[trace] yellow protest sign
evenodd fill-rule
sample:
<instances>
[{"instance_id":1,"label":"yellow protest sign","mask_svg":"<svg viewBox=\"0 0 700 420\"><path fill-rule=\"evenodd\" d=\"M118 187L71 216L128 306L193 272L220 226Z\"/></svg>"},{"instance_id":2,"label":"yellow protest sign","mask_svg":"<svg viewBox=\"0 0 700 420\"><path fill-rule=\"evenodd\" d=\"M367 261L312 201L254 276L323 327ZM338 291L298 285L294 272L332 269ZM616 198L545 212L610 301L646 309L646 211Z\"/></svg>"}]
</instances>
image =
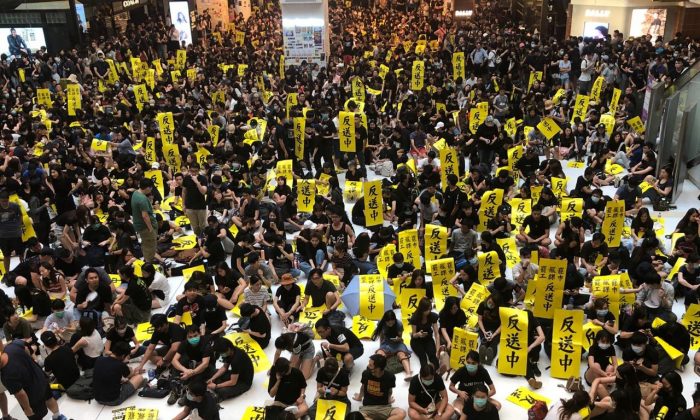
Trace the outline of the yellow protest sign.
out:
<instances>
[{"instance_id":1,"label":"yellow protest sign","mask_svg":"<svg viewBox=\"0 0 700 420\"><path fill-rule=\"evenodd\" d=\"M236 31L235 34L235 41L239 46L243 46L243 45L245 41L245 32L241 31Z\"/></svg>"},{"instance_id":2,"label":"yellow protest sign","mask_svg":"<svg viewBox=\"0 0 700 420\"><path fill-rule=\"evenodd\" d=\"M602 330L602 327L594 324L590 321L582 325L583 336L582 339L582 347L584 351L588 351L588 350L595 342L595 337L598 332Z\"/></svg>"},{"instance_id":3,"label":"yellow protest sign","mask_svg":"<svg viewBox=\"0 0 700 420\"><path fill-rule=\"evenodd\" d=\"M496 251L489 251L489 252L478 254L478 278L483 285L487 285L497 278L501 276L500 267L500 259Z\"/></svg>"},{"instance_id":4,"label":"yellow protest sign","mask_svg":"<svg viewBox=\"0 0 700 420\"><path fill-rule=\"evenodd\" d=\"M695 350L700 349L700 304L692 303L687 309L682 318L680 322L685 326L688 331L690 335L691 340L691 344L690 349Z\"/></svg>"},{"instance_id":5,"label":"yellow protest sign","mask_svg":"<svg viewBox=\"0 0 700 420\"><path fill-rule=\"evenodd\" d=\"M110 145L109 141L105 140L101 140L94 137L91 143L91 150L98 153L102 153L106 152L110 149Z\"/></svg>"},{"instance_id":6,"label":"yellow protest sign","mask_svg":"<svg viewBox=\"0 0 700 420\"><path fill-rule=\"evenodd\" d=\"M557 198L560 205L563 197L567 196L567 188L568 180L565 178L551 177L551 190Z\"/></svg>"},{"instance_id":7,"label":"yellow protest sign","mask_svg":"<svg viewBox=\"0 0 700 420\"><path fill-rule=\"evenodd\" d=\"M498 355L497 371L502 374L507 374L521 376L526 375L528 352L528 316L525 311L507 307L500 307L499 311L501 322L501 331Z\"/></svg>"},{"instance_id":8,"label":"yellow protest sign","mask_svg":"<svg viewBox=\"0 0 700 420\"><path fill-rule=\"evenodd\" d=\"M554 120L550 117L546 117L540 121L537 126L538 130L545 136L547 140L550 140L561 131L561 129Z\"/></svg>"},{"instance_id":9,"label":"yellow protest sign","mask_svg":"<svg viewBox=\"0 0 700 420\"><path fill-rule=\"evenodd\" d=\"M466 357L469 352L473 350L476 351L478 348L478 334L474 332L466 330L457 326L453 331L451 352L450 355L450 367L455 370L467 364L466 363Z\"/></svg>"},{"instance_id":10,"label":"yellow protest sign","mask_svg":"<svg viewBox=\"0 0 700 420\"><path fill-rule=\"evenodd\" d=\"M379 77L383 80L390 69L386 65L382 64L380 64L379 69Z\"/></svg>"},{"instance_id":11,"label":"yellow protest sign","mask_svg":"<svg viewBox=\"0 0 700 420\"><path fill-rule=\"evenodd\" d=\"M371 340L372 336L376 329L376 322L365 317L360 315L355 315L352 319L352 331L359 339L364 340Z\"/></svg>"},{"instance_id":12,"label":"yellow protest sign","mask_svg":"<svg viewBox=\"0 0 700 420\"><path fill-rule=\"evenodd\" d=\"M604 124L606 129L606 133L610 136L611 136L615 126L615 118L611 115L607 114L603 114L600 118L600 123Z\"/></svg>"},{"instance_id":13,"label":"yellow protest sign","mask_svg":"<svg viewBox=\"0 0 700 420\"><path fill-rule=\"evenodd\" d=\"M356 76L351 79L352 97L358 100L358 101L365 102L365 86L360 76Z\"/></svg>"},{"instance_id":14,"label":"yellow protest sign","mask_svg":"<svg viewBox=\"0 0 700 420\"><path fill-rule=\"evenodd\" d=\"M75 109L81 109L81 99L80 86L77 84L67 84L67 98L68 116L76 116Z\"/></svg>"},{"instance_id":15,"label":"yellow protest sign","mask_svg":"<svg viewBox=\"0 0 700 420\"><path fill-rule=\"evenodd\" d=\"M424 61L420 60L414 60L412 67L412 72L410 85L410 89L414 91L418 91L422 90L424 84L425 66Z\"/></svg>"},{"instance_id":16,"label":"yellow protest sign","mask_svg":"<svg viewBox=\"0 0 700 420\"><path fill-rule=\"evenodd\" d=\"M528 83L528 87L527 91L529 92L535 80L540 81L541 83L543 76L543 72L541 71L531 71L529 77Z\"/></svg>"},{"instance_id":17,"label":"yellow protest sign","mask_svg":"<svg viewBox=\"0 0 700 420\"><path fill-rule=\"evenodd\" d=\"M293 106L297 106L298 104L298 94L295 92L291 92L293 93L288 93L286 100L286 117L289 118L290 116L290 111Z\"/></svg>"},{"instance_id":18,"label":"yellow protest sign","mask_svg":"<svg viewBox=\"0 0 700 420\"><path fill-rule=\"evenodd\" d=\"M159 409L140 408L132 407L128 407L124 412L124 420L158 420L159 413Z\"/></svg>"},{"instance_id":19,"label":"yellow protest sign","mask_svg":"<svg viewBox=\"0 0 700 420\"><path fill-rule=\"evenodd\" d=\"M452 57L453 73L453 79L456 80L460 78L463 80L465 79L465 59L464 52L455 52Z\"/></svg>"},{"instance_id":20,"label":"yellow protest sign","mask_svg":"<svg viewBox=\"0 0 700 420\"><path fill-rule=\"evenodd\" d=\"M206 271L203 265L199 265L197 266L183 269L182 274L185 281L185 282L188 281L195 272L206 272Z\"/></svg>"},{"instance_id":21,"label":"yellow protest sign","mask_svg":"<svg viewBox=\"0 0 700 420\"><path fill-rule=\"evenodd\" d=\"M609 107L609 110L610 114L614 116L616 112L620 96L621 96L621 90L617 88L614 88Z\"/></svg>"},{"instance_id":22,"label":"yellow protest sign","mask_svg":"<svg viewBox=\"0 0 700 420\"><path fill-rule=\"evenodd\" d=\"M174 121L172 112L168 112L164 113L158 113L156 116L156 120L158 124L161 137L163 145L164 153L165 151L165 145L169 145L174 143Z\"/></svg>"},{"instance_id":23,"label":"yellow protest sign","mask_svg":"<svg viewBox=\"0 0 700 420\"><path fill-rule=\"evenodd\" d=\"M478 127L485 121L488 114L478 107L474 107L469 110L469 130L473 133L471 134L476 134Z\"/></svg>"},{"instance_id":24,"label":"yellow protest sign","mask_svg":"<svg viewBox=\"0 0 700 420\"><path fill-rule=\"evenodd\" d=\"M216 147L218 144L220 132L220 126L219 126L215 124L212 124L207 127L207 131L214 147Z\"/></svg>"},{"instance_id":25,"label":"yellow protest sign","mask_svg":"<svg viewBox=\"0 0 700 420\"><path fill-rule=\"evenodd\" d=\"M594 81L591 89L590 98L591 100L596 102L596 103L600 102L600 95L602 91L604 82L604 77L600 76L598 76L595 81Z\"/></svg>"},{"instance_id":26,"label":"yellow protest sign","mask_svg":"<svg viewBox=\"0 0 700 420\"><path fill-rule=\"evenodd\" d=\"M445 147L439 150L439 157L441 165L441 183L443 190L447 188L447 176L451 174L456 174L459 178L459 154L454 148L450 147Z\"/></svg>"},{"instance_id":27,"label":"yellow protest sign","mask_svg":"<svg viewBox=\"0 0 700 420\"><path fill-rule=\"evenodd\" d=\"M164 157L168 166L174 171L179 171L181 164L181 157L178 146L174 144L165 144L164 142L162 149Z\"/></svg>"},{"instance_id":28,"label":"yellow protest sign","mask_svg":"<svg viewBox=\"0 0 700 420\"><path fill-rule=\"evenodd\" d=\"M562 204L559 210L560 216L562 222L567 220L574 216L578 217L582 217L583 213L583 207L584 203L582 198L573 198L564 197L562 200Z\"/></svg>"},{"instance_id":29,"label":"yellow protest sign","mask_svg":"<svg viewBox=\"0 0 700 420\"><path fill-rule=\"evenodd\" d=\"M193 249L197 244L197 238L195 234L191 235L187 235L183 236L173 239L173 250L184 250Z\"/></svg>"},{"instance_id":30,"label":"yellow protest sign","mask_svg":"<svg viewBox=\"0 0 700 420\"><path fill-rule=\"evenodd\" d=\"M539 318L553 319L555 310L562 307L564 283L566 275L567 261L557 259L539 258L539 271L537 277L535 295L534 315Z\"/></svg>"},{"instance_id":31,"label":"yellow protest sign","mask_svg":"<svg viewBox=\"0 0 700 420\"><path fill-rule=\"evenodd\" d=\"M294 147L295 155L298 160L304 160L305 135L306 119L303 117L293 117L293 125Z\"/></svg>"},{"instance_id":32,"label":"yellow protest sign","mask_svg":"<svg viewBox=\"0 0 700 420\"><path fill-rule=\"evenodd\" d=\"M520 260L518 249L514 237L510 236L511 237L505 238L496 239L496 241L503 251L506 257L506 261L507 267L511 268L515 266Z\"/></svg>"},{"instance_id":33,"label":"yellow protest sign","mask_svg":"<svg viewBox=\"0 0 700 420\"><path fill-rule=\"evenodd\" d=\"M39 88L37 89L36 90L36 103L40 105L42 105L48 108L52 107L52 103L51 96L49 89L43 88Z\"/></svg>"},{"instance_id":34,"label":"yellow protest sign","mask_svg":"<svg viewBox=\"0 0 700 420\"><path fill-rule=\"evenodd\" d=\"M383 208L382 185L381 180L380 180L365 182L364 185L364 192L365 206L364 210L366 226L369 227L383 224Z\"/></svg>"},{"instance_id":35,"label":"yellow protest sign","mask_svg":"<svg viewBox=\"0 0 700 420\"><path fill-rule=\"evenodd\" d=\"M175 70L170 72L172 83L179 83L181 75L181 71L179 70Z\"/></svg>"},{"instance_id":36,"label":"yellow protest sign","mask_svg":"<svg viewBox=\"0 0 700 420\"><path fill-rule=\"evenodd\" d=\"M344 198L346 201L353 202L358 200L363 194L363 181L346 181L344 192Z\"/></svg>"},{"instance_id":37,"label":"yellow protest sign","mask_svg":"<svg viewBox=\"0 0 700 420\"><path fill-rule=\"evenodd\" d=\"M398 244L399 242L398 250L404 257L404 261L416 267L421 267L420 258L420 254L418 237L418 233L416 229L408 229L398 233Z\"/></svg>"},{"instance_id":38,"label":"yellow protest sign","mask_svg":"<svg viewBox=\"0 0 700 420\"><path fill-rule=\"evenodd\" d=\"M561 102L561 98L565 96L566 92L566 90L564 89L558 89L554 96L553 95L552 101L557 105Z\"/></svg>"},{"instance_id":39,"label":"yellow protest sign","mask_svg":"<svg viewBox=\"0 0 700 420\"><path fill-rule=\"evenodd\" d=\"M339 126L338 132L339 132L340 151L345 152L356 152L355 135L355 114L352 112L344 111L340 111L338 116Z\"/></svg>"},{"instance_id":40,"label":"yellow protest sign","mask_svg":"<svg viewBox=\"0 0 700 420\"><path fill-rule=\"evenodd\" d=\"M511 222L514 230L519 229L523 222L526 216L531 215L532 199L514 198L510 200L511 208Z\"/></svg>"},{"instance_id":41,"label":"yellow protest sign","mask_svg":"<svg viewBox=\"0 0 700 420\"><path fill-rule=\"evenodd\" d=\"M281 55L279 59L279 66L278 64L279 69L279 73L280 79L284 79L285 77L285 56L283 55Z\"/></svg>"},{"instance_id":42,"label":"yellow protest sign","mask_svg":"<svg viewBox=\"0 0 700 420\"><path fill-rule=\"evenodd\" d=\"M388 268L393 262L393 256L396 252L396 246L392 243L386 245L380 250L379 254L376 258L376 261L378 269L382 278L387 278Z\"/></svg>"},{"instance_id":43,"label":"yellow protest sign","mask_svg":"<svg viewBox=\"0 0 700 420\"><path fill-rule=\"evenodd\" d=\"M617 274L618 275L596 276L592 279L591 294L597 298L603 298L607 300L609 304L609 310L618 320L620 314L619 309L620 295L619 291L620 289L621 275Z\"/></svg>"},{"instance_id":44,"label":"yellow protest sign","mask_svg":"<svg viewBox=\"0 0 700 420\"><path fill-rule=\"evenodd\" d=\"M622 229L624 224L625 210L624 201L620 200L616 201L612 200L606 203L605 211L605 215L602 226L601 231L605 236L606 240L606 244L610 247L619 247L621 241Z\"/></svg>"},{"instance_id":45,"label":"yellow protest sign","mask_svg":"<svg viewBox=\"0 0 700 420\"><path fill-rule=\"evenodd\" d=\"M346 403L341 401L319 398L316 403L317 405L316 416L314 420L344 420L346 417L346 412L348 408Z\"/></svg>"},{"instance_id":46,"label":"yellow protest sign","mask_svg":"<svg viewBox=\"0 0 700 420\"><path fill-rule=\"evenodd\" d=\"M654 337L657 343L662 347L669 357L674 362L675 368L680 370L684 356L684 354L674 347L661 338L659 337Z\"/></svg>"},{"instance_id":47,"label":"yellow protest sign","mask_svg":"<svg viewBox=\"0 0 700 420\"><path fill-rule=\"evenodd\" d=\"M293 174L292 167L293 163L291 159L282 160L277 162L276 166L275 171L277 177L283 176L286 179L287 185L291 185L293 181Z\"/></svg>"},{"instance_id":48,"label":"yellow protest sign","mask_svg":"<svg viewBox=\"0 0 700 420\"><path fill-rule=\"evenodd\" d=\"M573 376L576 377L579 375L582 349L582 342L583 332L582 330L584 315L582 310L571 310L557 309L555 312L553 328L552 363L551 375L553 378L566 379Z\"/></svg>"},{"instance_id":49,"label":"yellow protest sign","mask_svg":"<svg viewBox=\"0 0 700 420\"><path fill-rule=\"evenodd\" d=\"M271 367L271 365L265 353L257 342L251 338L249 334L240 332L241 333L233 333L229 334L224 337L233 343L237 347L245 352L253 363L255 373L264 372L268 371Z\"/></svg>"},{"instance_id":50,"label":"yellow protest sign","mask_svg":"<svg viewBox=\"0 0 700 420\"><path fill-rule=\"evenodd\" d=\"M301 213L312 213L315 202L316 194L315 183L315 179L302 179L298 181L297 188L297 199L298 211Z\"/></svg>"},{"instance_id":51,"label":"yellow protest sign","mask_svg":"<svg viewBox=\"0 0 700 420\"><path fill-rule=\"evenodd\" d=\"M576 117L582 122L585 118L587 110L590 100L589 96L580 94L579 93L576 97L574 105L574 111L572 115L571 123L574 124Z\"/></svg>"},{"instance_id":52,"label":"yellow protest sign","mask_svg":"<svg viewBox=\"0 0 700 420\"><path fill-rule=\"evenodd\" d=\"M502 204L504 192L501 188L497 189L491 190L485 192L482 197L481 207L480 207L478 212L479 216L479 225L475 227L478 232L486 231L488 222L496 217L498 211L498 207Z\"/></svg>"},{"instance_id":53,"label":"yellow protest sign","mask_svg":"<svg viewBox=\"0 0 700 420\"><path fill-rule=\"evenodd\" d=\"M160 194L161 198L165 196L164 184L162 171L158 169L157 170L153 170L145 171L144 173L144 177L151 179L154 185Z\"/></svg>"},{"instance_id":54,"label":"yellow protest sign","mask_svg":"<svg viewBox=\"0 0 700 420\"><path fill-rule=\"evenodd\" d=\"M144 322L136 326L135 335L136 339L142 342L151 339L154 329L150 323L151 322Z\"/></svg>"},{"instance_id":55,"label":"yellow protest sign","mask_svg":"<svg viewBox=\"0 0 700 420\"><path fill-rule=\"evenodd\" d=\"M514 137L517 131L517 124L516 119L513 117L506 120L504 127L504 129L506 133L510 138Z\"/></svg>"},{"instance_id":56,"label":"yellow protest sign","mask_svg":"<svg viewBox=\"0 0 700 420\"><path fill-rule=\"evenodd\" d=\"M518 388L506 397L506 400L515 404L527 410L533 406L536 401L543 401L549 407L551 403L551 399L547 398L540 394L538 394L523 386Z\"/></svg>"},{"instance_id":57,"label":"yellow protest sign","mask_svg":"<svg viewBox=\"0 0 700 420\"><path fill-rule=\"evenodd\" d=\"M414 313L417 309L417 306L420 300L426 296L426 290L422 288L405 288L401 291L400 298L400 302L401 308L402 318L409 319ZM406 322L404 325L408 325ZM410 328L406 328L406 329L410 330Z\"/></svg>"},{"instance_id":58,"label":"yellow protest sign","mask_svg":"<svg viewBox=\"0 0 700 420\"><path fill-rule=\"evenodd\" d=\"M449 282L455 273L455 266L453 258L445 258L426 262L427 272L431 273L432 278L433 294L435 306L437 310L441 310L444 306L445 300L448 296L458 296L458 290Z\"/></svg>"},{"instance_id":59,"label":"yellow protest sign","mask_svg":"<svg viewBox=\"0 0 700 420\"><path fill-rule=\"evenodd\" d=\"M425 260L430 261L438 259L447 252L447 228L442 226L427 224L425 230L424 247L425 245Z\"/></svg>"},{"instance_id":60,"label":"yellow protest sign","mask_svg":"<svg viewBox=\"0 0 700 420\"><path fill-rule=\"evenodd\" d=\"M477 327L478 319L477 310L479 306L490 294L486 286L474 282L466 292L462 299L460 306L464 311L467 316L467 328L473 329Z\"/></svg>"},{"instance_id":61,"label":"yellow protest sign","mask_svg":"<svg viewBox=\"0 0 700 420\"><path fill-rule=\"evenodd\" d=\"M628 120L627 119L627 124L638 134L642 134L645 132L645 128L644 124L639 116L637 116Z\"/></svg>"},{"instance_id":62,"label":"yellow protest sign","mask_svg":"<svg viewBox=\"0 0 700 420\"><path fill-rule=\"evenodd\" d=\"M135 97L136 104L139 111L143 110L143 105L148 102L149 99L147 89L145 84L138 84L133 86L133 90Z\"/></svg>"},{"instance_id":63,"label":"yellow protest sign","mask_svg":"<svg viewBox=\"0 0 700 420\"><path fill-rule=\"evenodd\" d=\"M265 410L266 410L264 406L248 406L244 412L241 420L261 420L265 418Z\"/></svg>"},{"instance_id":64,"label":"yellow protest sign","mask_svg":"<svg viewBox=\"0 0 700 420\"><path fill-rule=\"evenodd\" d=\"M360 315L366 318L377 321L384 315L384 281L380 275L359 275L360 295Z\"/></svg>"}]
</instances>

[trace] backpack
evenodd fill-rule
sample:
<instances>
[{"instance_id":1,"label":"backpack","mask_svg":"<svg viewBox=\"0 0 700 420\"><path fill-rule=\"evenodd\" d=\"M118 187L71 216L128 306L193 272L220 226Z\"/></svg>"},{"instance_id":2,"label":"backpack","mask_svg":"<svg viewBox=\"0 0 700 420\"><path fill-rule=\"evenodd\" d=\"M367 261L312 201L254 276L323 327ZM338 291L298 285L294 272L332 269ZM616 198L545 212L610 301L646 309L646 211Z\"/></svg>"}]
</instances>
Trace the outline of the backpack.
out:
<instances>
[{"instance_id":1,"label":"backpack","mask_svg":"<svg viewBox=\"0 0 700 420\"><path fill-rule=\"evenodd\" d=\"M92 400L94 397L94 393L92 385L93 379L93 369L89 369L84 371L82 375L66 390L66 394L72 399L88 401Z\"/></svg>"},{"instance_id":2,"label":"backpack","mask_svg":"<svg viewBox=\"0 0 700 420\"><path fill-rule=\"evenodd\" d=\"M548 408L545 402L537 400L528 410L528 420L544 420L548 412Z\"/></svg>"}]
</instances>

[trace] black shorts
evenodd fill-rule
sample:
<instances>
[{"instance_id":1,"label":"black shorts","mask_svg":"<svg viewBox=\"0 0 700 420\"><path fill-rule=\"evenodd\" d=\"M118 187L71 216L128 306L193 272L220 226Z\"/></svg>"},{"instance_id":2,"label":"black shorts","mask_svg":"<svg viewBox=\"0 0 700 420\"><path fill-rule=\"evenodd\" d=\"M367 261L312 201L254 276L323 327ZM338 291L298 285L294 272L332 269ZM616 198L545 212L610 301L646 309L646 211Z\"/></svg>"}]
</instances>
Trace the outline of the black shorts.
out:
<instances>
[{"instance_id":1,"label":"black shorts","mask_svg":"<svg viewBox=\"0 0 700 420\"><path fill-rule=\"evenodd\" d=\"M5 257L9 259L14 250L19 257L23 249L23 243L21 238L0 238L0 249Z\"/></svg>"}]
</instances>

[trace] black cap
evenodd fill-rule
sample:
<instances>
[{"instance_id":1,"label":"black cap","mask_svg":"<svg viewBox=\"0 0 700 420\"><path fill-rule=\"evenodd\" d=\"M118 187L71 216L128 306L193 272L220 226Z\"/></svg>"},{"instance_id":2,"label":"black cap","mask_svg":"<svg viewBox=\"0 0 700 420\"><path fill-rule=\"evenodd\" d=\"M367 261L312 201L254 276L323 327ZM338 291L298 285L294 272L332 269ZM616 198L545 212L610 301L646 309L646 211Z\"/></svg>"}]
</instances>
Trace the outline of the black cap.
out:
<instances>
[{"instance_id":1,"label":"black cap","mask_svg":"<svg viewBox=\"0 0 700 420\"><path fill-rule=\"evenodd\" d=\"M209 295L204 296L203 300L204 306L207 309L212 309L212 310L216 308L218 303L217 297L214 295L209 294Z\"/></svg>"},{"instance_id":2,"label":"black cap","mask_svg":"<svg viewBox=\"0 0 700 420\"><path fill-rule=\"evenodd\" d=\"M167 320L167 316L164 314L153 314L150 320L150 323L154 328L158 328L164 325L168 322Z\"/></svg>"},{"instance_id":3,"label":"black cap","mask_svg":"<svg viewBox=\"0 0 700 420\"><path fill-rule=\"evenodd\" d=\"M48 347L52 347L56 345L58 342L57 338L53 332L51 331L46 331L41 334L40 338L44 345Z\"/></svg>"}]
</instances>

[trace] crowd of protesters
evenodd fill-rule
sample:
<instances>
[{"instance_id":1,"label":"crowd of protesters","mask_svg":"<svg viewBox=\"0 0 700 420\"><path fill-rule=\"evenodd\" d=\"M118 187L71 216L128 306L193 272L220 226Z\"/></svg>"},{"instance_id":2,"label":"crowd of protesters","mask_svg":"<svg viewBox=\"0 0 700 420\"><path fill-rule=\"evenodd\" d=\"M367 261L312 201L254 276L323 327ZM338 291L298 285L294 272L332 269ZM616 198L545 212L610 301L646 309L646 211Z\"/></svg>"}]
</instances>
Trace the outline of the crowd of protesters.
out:
<instances>
[{"instance_id":1,"label":"crowd of protesters","mask_svg":"<svg viewBox=\"0 0 700 420\"><path fill-rule=\"evenodd\" d=\"M649 209L668 203L673 190L672 164L656 161L656 143L627 122L640 115L648 83L671 84L697 61L699 43L679 33L672 38L630 37L617 31L598 39L541 37L535 29L523 26L501 3L479 3L468 20L456 20L440 1L365 5L330 2L330 53L326 62L279 67L284 53L279 4L256 5L249 20L234 16L235 32L229 32L205 13L193 25L194 43L183 45L169 17L157 16L112 35L94 18L86 45L55 53L18 47L0 58L0 243L7 294L0 293L0 315L6 342L0 361L0 380L29 418L61 417L50 382L67 391L92 371L92 397L101 404L118 406L156 378L168 378L168 403L184 406L177 418L219 419L219 409L251 388L255 372L249 355L224 337L232 325L266 349L272 342L277 350L269 376L270 418L314 418L319 398L346 402L349 419L499 418L494 381L485 367L496 360L501 328L499 307L525 308L528 315L527 385L539 390L541 350L552 355L552 321L534 317L525 295L539 268L530 255L566 260L565 306L584 310L589 321L602 327L588 351L584 380L590 388L554 403L546 419L575 419L587 407L593 418L700 419L700 392L687 405L677 367L654 337L661 337L684 354L681 367L689 363L690 337L672 303L682 297L686 307L698 301L700 212L690 208L675 228L679 237L671 248L658 233ZM409 287L427 290L407 326L389 310L376 327L377 353L364 355L364 344L345 324L340 295L356 274L378 274L377 255L402 230L418 228L422 247L427 223L447 227L450 245L443 252L457 263L452 283L458 291L437 314L429 274L397 252L388 268L387 280L411 278ZM480 346L448 380L443 359L451 350L453 329L467 324L460 299L478 279L478 253L496 250L503 269L477 310ZM635 301L613 314L610 303L581 292L596 275L629 274ZM377 180L383 182L383 225L366 228L363 197L353 203L344 195L345 181ZM582 215L561 222L551 178L565 178L565 162L585 162L585 169L566 193L584 201ZM609 247L601 231L607 202L623 200L629 231L619 247ZM356 117L354 152L340 151L338 112L363 112L367 123ZM311 213L298 212L296 183L315 178L320 190ZM478 234L483 195L497 188L504 191L503 204ZM172 113L176 165L164 148L159 113ZM460 172L442 178L439 148L455 148ZM531 212L517 228L511 219L510 198L532 199ZM134 91L144 81L136 62L146 63L156 76L144 102ZM519 261L507 271L505 255L496 239L517 239ZM303 308L325 306L322 318L311 328L298 322ZM168 282L187 268L201 265L178 295ZM392 392L401 371L409 384L409 401L393 401ZM306 118L302 153L295 152L294 117ZM575 98L599 88L584 114L574 117ZM413 61L424 61L423 88L411 90ZM550 139L535 127L547 117L562 129ZM488 102L488 116L473 128L469 110ZM79 86L81 108L69 113L68 85ZM291 176L268 176L282 160L292 160ZM152 324L152 338L140 343L134 332L143 322ZM464 52L465 76L454 75L453 56ZM362 384L353 398L361 403L359 414L350 410L350 384ZM189 233L196 235L194 247L179 250L177 239ZM364 81L364 101L352 95L354 78ZM365 372L352 372L356 358L369 358ZM37 89L49 89L51 106L39 102ZM520 145L525 151L516 164L508 151ZM9 419L6 393L0 394L3 419ZM685 261L676 275L668 276L679 257ZM283 324L283 334L272 336L273 323ZM178 50L186 50L186 62L178 68ZM621 93L613 112L609 107L617 89ZM316 391L307 390L307 381L315 375ZM612 128L602 122L605 115L613 117ZM410 329L410 342L403 339L403 328ZM108 145L97 151L95 139ZM234 307L241 320L230 319ZM534 409L531 418L546 418ZM324 274L337 275L335 285Z\"/></svg>"}]
</instances>

